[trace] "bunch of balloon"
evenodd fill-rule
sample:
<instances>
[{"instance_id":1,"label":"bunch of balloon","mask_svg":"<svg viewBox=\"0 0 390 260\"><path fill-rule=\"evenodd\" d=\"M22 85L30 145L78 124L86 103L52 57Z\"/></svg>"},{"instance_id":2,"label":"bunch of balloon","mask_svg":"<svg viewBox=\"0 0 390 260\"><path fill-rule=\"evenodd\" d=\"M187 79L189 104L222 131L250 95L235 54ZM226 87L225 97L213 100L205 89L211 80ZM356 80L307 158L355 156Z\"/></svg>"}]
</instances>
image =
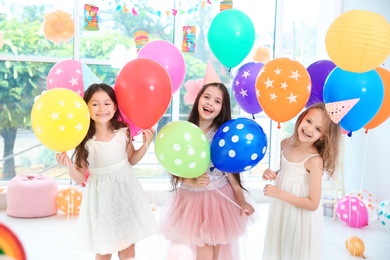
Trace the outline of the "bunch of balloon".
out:
<instances>
[{"instance_id":1,"label":"bunch of balloon","mask_svg":"<svg viewBox=\"0 0 390 260\"><path fill-rule=\"evenodd\" d=\"M62 88L57 88L46 91L36 99L31 112L31 116L32 128L37 138L47 147L56 152L64 152L72 149L81 143L86 135L89 128L90 120L88 107L84 100L77 94L71 90Z\"/></svg>"},{"instance_id":2,"label":"bunch of balloon","mask_svg":"<svg viewBox=\"0 0 390 260\"><path fill-rule=\"evenodd\" d=\"M307 67L307 70L310 76L312 84L312 88L310 96L308 101L306 105L306 107L308 107L318 102L323 102L323 90L325 81L329 74L336 66L332 61L328 60L320 60L313 63Z\"/></svg>"},{"instance_id":3,"label":"bunch of balloon","mask_svg":"<svg viewBox=\"0 0 390 260\"><path fill-rule=\"evenodd\" d=\"M360 10L352 10L342 14L332 22L327 32L325 41L328 54L331 59L337 66L329 75L325 83L323 92L324 102L331 102L347 100L359 98L359 101L340 122L340 126L351 134L365 126L367 130L377 126L382 122L387 119L386 106L376 118L376 116L382 106L385 95L383 80L377 69L386 59L390 52L390 25L382 15L372 12ZM368 124L373 120L372 124Z\"/></svg>"},{"instance_id":4,"label":"bunch of balloon","mask_svg":"<svg viewBox=\"0 0 390 260\"><path fill-rule=\"evenodd\" d=\"M297 61L286 58L277 58L265 63L258 76L256 82L256 90L259 94L257 96L258 101L263 110L270 118L278 123L278 128L280 128L280 123L285 122L295 117L305 106L310 96L311 88L311 81L310 76L305 67Z\"/></svg>"},{"instance_id":5,"label":"bunch of balloon","mask_svg":"<svg viewBox=\"0 0 390 260\"><path fill-rule=\"evenodd\" d=\"M235 99L240 106L245 112L253 115L262 112L262 109L257 99L255 83L256 83L257 76L264 64L260 62L250 62L241 66L237 71L235 76L233 80L233 85L232 87Z\"/></svg>"},{"instance_id":6,"label":"bunch of balloon","mask_svg":"<svg viewBox=\"0 0 390 260\"><path fill-rule=\"evenodd\" d=\"M164 126L158 133L155 142L155 152L157 159L167 172L176 176L186 178L196 178L205 173L209 167L210 161L210 146L206 137L202 130L199 127L192 123L187 121L175 121Z\"/></svg>"},{"instance_id":7,"label":"bunch of balloon","mask_svg":"<svg viewBox=\"0 0 390 260\"><path fill-rule=\"evenodd\" d=\"M155 61L159 63L166 70L170 77L172 82L172 94L176 93L176 92L180 87L184 80L186 72L186 67L184 58L182 54L178 48L173 44L167 41L163 40L154 40L144 45L139 51L137 55L138 58L147 58Z\"/></svg>"},{"instance_id":8,"label":"bunch of balloon","mask_svg":"<svg viewBox=\"0 0 390 260\"><path fill-rule=\"evenodd\" d=\"M156 61L146 58L137 58L127 63L120 71L115 82L115 92L119 107L126 117L139 128L146 129L153 127L161 118L167 110L171 100L172 94L172 82L170 76L165 68Z\"/></svg>"},{"instance_id":9,"label":"bunch of balloon","mask_svg":"<svg viewBox=\"0 0 390 260\"><path fill-rule=\"evenodd\" d=\"M254 26L250 18L244 13L238 10L232 9L228 9L217 14L213 19L210 25L208 33L208 41L211 51L222 64L230 69L238 65L247 57L253 46L255 38L255 31Z\"/></svg>"}]
</instances>

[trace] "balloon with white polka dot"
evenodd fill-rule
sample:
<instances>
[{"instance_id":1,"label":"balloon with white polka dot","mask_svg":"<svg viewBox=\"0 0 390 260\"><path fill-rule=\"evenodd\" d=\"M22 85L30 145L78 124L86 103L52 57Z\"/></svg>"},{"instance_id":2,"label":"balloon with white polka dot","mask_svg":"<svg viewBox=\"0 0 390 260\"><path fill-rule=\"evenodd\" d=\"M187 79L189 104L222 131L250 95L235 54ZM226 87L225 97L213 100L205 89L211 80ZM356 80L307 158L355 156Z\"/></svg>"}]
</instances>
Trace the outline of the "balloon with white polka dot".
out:
<instances>
[{"instance_id":1,"label":"balloon with white polka dot","mask_svg":"<svg viewBox=\"0 0 390 260\"><path fill-rule=\"evenodd\" d=\"M337 203L336 213L339 219L350 227L359 228L363 227L368 225L368 211L366 205L357 197L348 195L339 199Z\"/></svg>"},{"instance_id":2,"label":"balloon with white polka dot","mask_svg":"<svg viewBox=\"0 0 390 260\"><path fill-rule=\"evenodd\" d=\"M170 173L179 177L190 178L195 178L205 173L210 163L210 146L205 135L201 129L194 124L187 121L176 121L166 125L158 132L155 143L155 152L157 159L164 168Z\"/></svg>"},{"instance_id":3,"label":"balloon with white polka dot","mask_svg":"<svg viewBox=\"0 0 390 260\"><path fill-rule=\"evenodd\" d=\"M218 129L212 141L210 149L211 149L211 160L215 167L222 171L226 172L235 173L249 170L258 164L265 155L267 148L267 138L262 128L258 123L251 119L245 118L236 118L238 119L233 119L226 122Z\"/></svg>"}]
</instances>

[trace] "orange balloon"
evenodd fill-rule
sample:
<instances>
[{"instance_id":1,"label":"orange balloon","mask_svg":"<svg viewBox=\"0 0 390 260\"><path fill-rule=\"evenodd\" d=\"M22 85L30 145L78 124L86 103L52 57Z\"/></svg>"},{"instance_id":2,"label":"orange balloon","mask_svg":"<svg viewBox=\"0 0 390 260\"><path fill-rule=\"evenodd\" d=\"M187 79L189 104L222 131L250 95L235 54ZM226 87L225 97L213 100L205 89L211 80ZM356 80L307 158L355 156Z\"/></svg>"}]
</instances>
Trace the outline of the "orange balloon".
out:
<instances>
[{"instance_id":1,"label":"orange balloon","mask_svg":"<svg viewBox=\"0 0 390 260\"><path fill-rule=\"evenodd\" d=\"M381 106L378 112L364 128L366 129L366 133L369 129L372 129L378 126L387 120L390 116L390 71L384 68L380 67L379 67L375 69L379 74L382 80L384 88L384 98Z\"/></svg>"},{"instance_id":2,"label":"orange balloon","mask_svg":"<svg viewBox=\"0 0 390 260\"><path fill-rule=\"evenodd\" d=\"M256 82L257 98L264 112L273 120L279 123L288 121L297 115L305 106L310 96L311 90L311 81L310 76L305 67L297 61L286 58L277 58L266 63L262 68L257 78Z\"/></svg>"},{"instance_id":3,"label":"orange balloon","mask_svg":"<svg viewBox=\"0 0 390 260\"><path fill-rule=\"evenodd\" d=\"M82 194L80 190L71 186L71 187L66 188L59 191L57 195L56 201L58 208L68 215L77 215L79 212L82 199Z\"/></svg>"},{"instance_id":4,"label":"orange balloon","mask_svg":"<svg viewBox=\"0 0 390 260\"><path fill-rule=\"evenodd\" d=\"M364 253L365 247L364 243L360 238L355 236L350 236L345 242L346 249L352 254L352 255L361 257L365 259Z\"/></svg>"}]
</instances>

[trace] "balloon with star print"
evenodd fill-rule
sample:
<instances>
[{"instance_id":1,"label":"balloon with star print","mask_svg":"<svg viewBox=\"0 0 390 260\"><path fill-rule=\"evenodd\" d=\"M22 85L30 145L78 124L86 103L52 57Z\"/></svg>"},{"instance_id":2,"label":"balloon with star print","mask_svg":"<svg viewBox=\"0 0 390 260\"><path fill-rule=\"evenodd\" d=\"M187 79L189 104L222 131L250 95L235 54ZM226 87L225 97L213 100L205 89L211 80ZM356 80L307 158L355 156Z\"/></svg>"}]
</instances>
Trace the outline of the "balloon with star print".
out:
<instances>
[{"instance_id":1,"label":"balloon with star print","mask_svg":"<svg viewBox=\"0 0 390 260\"><path fill-rule=\"evenodd\" d=\"M309 73L303 65L297 61L287 58L277 58L266 63L262 68L257 78L256 83L257 98L263 110L270 118L278 123L278 128L280 128L280 123L285 122L295 117L305 106L310 96L311 90L311 81Z\"/></svg>"},{"instance_id":2,"label":"balloon with star print","mask_svg":"<svg viewBox=\"0 0 390 260\"><path fill-rule=\"evenodd\" d=\"M56 152L64 152L72 149L79 145L86 135L89 128L90 121L89 110L87 105L83 99L75 92L68 89L60 88L56 88L44 92L39 96L36 99L31 112L31 118L32 128L37 138L47 147Z\"/></svg>"},{"instance_id":3,"label":"balloon with star print","mask_svg":"<svg viewBox=\"0 0 390 260\"><path fill-rule=\"evenodd\" d=\"M237 71L233 80L233 85L232 87L233 91L233 95L235 99L240 106L245 112L253 115L262 112L262 109L257 99L256 93L256 89L255 85L257 76L264 64L260 62L248 62L240 67Z\"/></svg>"},{"instance_id":4,"label":"balloon with star print","mask_svg":"<svg viewBox=\"0 0 390 260\"><path fill-rule=\"evenodd\" d=\"M55 64L48 73L46 85L48 90L58 88L63 88L71 90L75 92L82 97L83 97L85 91L91 84L96 83L100 83L102 82L91 70L87 65L79 61L78 60L67 60L63 60Z\"/></svg>"}]
</instances>

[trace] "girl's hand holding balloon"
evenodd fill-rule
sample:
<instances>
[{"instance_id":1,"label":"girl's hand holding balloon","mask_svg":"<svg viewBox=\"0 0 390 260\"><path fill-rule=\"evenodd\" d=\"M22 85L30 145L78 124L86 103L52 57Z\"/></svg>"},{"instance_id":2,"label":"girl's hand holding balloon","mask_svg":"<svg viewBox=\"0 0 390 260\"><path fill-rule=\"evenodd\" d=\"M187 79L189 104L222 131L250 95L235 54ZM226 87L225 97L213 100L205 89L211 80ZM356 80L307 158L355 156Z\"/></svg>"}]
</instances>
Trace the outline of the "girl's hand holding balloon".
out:
<instances>
[{"instance_id":1,"label":"girl's hand holding balloon","mask_svg":"<svg viewBox=\"0 0 390 260\"><path fill-rule=\"evenodd\" d=\"M255 211L251 204L250 204L245 201L243 202L245 203L240 204L241 209L240 210L240 215L246 214L248 216L252 215L254 212Z\"/></svg>"},{"instance_id":2,"label":"girl's hand holding balloon","mask_svg":"<svg viewBox=\"0 0 390 260\"><path fill-rule=\"evenodd\" d=\"M142 131L143 139L143 143L147 145L148 148L150 144L153 141L155 132L155 129L151 128L147 129L143 129Z\"/></svg>"},{"instance_id":3,"label":"girl's hand holding balloon","mask_svg":"<svg viewBox=\"0 0 390 260\"><path fill-rule=\"evenodd\" d=\"M69 157L66 152L61 152L63 153L56 153L56 159L57 163L65 167L68 167L68 165L72 164L72 163Z\"/></svg>"},{"instance_id":4,"label":"girl's hand holding balloon","mask_svg":"<svg viewBox=\"0 0 390 260\"><path fill-rule=\"evenodd\" d=\"M268 168L264 171L262 179L265 180L276 180L277 176L277 172L275 172L271 170Z\"/></svg>"},{"instance_id":5,"label":"girl's hand holding balloon","mask_svg":"<svg viewBox=\"0 0 390 260\"><path fill-rule=\"evenodd\" d=\"M183 180L183 184L187 186L196 187L200 188L201 187L207 186L210 182L209 177L207 173L204 173L204 174L196 178L184 178Z\"/></svg>"},{"instance_id":6,"label":"girl's hand holding balloon","mask_svg":"<svg viewBox=\"0 0 390 260\"><path fill-rule=\"evenodd\" d=\"M194 179L195 181L194 180L195 187L202 187L207 186L210 182L209 177L207 173L202 174L204 175L199 176L199 177Z\"/></svg>"}]
</instances>

